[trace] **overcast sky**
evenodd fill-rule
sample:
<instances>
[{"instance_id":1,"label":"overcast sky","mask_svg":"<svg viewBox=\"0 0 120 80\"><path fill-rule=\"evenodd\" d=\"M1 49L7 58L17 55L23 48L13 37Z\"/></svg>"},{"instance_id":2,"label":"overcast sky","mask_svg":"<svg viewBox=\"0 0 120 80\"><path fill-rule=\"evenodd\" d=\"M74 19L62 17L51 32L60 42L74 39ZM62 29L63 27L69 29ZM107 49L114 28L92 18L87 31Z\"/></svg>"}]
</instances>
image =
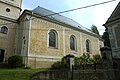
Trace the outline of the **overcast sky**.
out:
<instances>
[{"instance_id":1,"label":"overcast sky","mask_svg":"<svg viewBox=\"0 0 120 80\"><path fill-rule=\"evenodd\" d=\"M98 29L101 35L102 35L104 31L104 27L102 26L106 21L109 17L117 5L119 1L120 0L118 0L108 3L92 7L82 9L75 11L64 13L61 14L74 20L83 26L89 29L90 29L90 28L92 25L93 23L96 27L97 26ZM78 8L90 5L99 3L109 1L111 0L23 0L22 7L23 11L25 9L31 10L37 7L38 6L48 9L55 12L59 12L72 9Z\"/></svg>"}]
</instances>

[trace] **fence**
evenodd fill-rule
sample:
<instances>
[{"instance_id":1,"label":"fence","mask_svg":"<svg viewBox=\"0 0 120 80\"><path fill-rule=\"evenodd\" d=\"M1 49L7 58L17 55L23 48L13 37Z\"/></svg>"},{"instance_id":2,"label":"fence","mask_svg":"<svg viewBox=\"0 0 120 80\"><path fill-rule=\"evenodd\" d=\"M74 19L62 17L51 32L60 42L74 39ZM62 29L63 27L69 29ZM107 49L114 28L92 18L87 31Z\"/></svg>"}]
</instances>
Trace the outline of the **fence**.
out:
<instances>
[{"instance_id":1,"label":"fence","mask_svg":"<svg viewBox=\"0 0 120 80\"><path fill-rule=\"evenodd\" d=\"M120 80L120 76L118 75L120 75L120 71L118 69L114 70L116 69L106 70L100 69L98 70L75 70L71 71L65 70L55 70L51 71L53 70L49 71L45 71L36 73L31 76L31 80Z\"/></svg>"}]
</instances>

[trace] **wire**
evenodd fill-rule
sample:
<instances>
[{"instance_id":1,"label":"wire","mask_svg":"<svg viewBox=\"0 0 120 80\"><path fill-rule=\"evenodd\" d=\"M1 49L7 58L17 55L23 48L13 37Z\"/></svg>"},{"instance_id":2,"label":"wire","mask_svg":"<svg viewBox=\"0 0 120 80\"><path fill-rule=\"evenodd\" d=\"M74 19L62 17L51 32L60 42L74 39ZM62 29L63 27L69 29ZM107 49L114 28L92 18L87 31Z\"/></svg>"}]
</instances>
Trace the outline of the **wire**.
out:
<instances>
[{"instance_id":1,"label":"wire","mask_svg":"<svg viewBox=\"0 0 120 80\"><path fill-rule=\"evenodd\" d=\"M73 9L63 11L56 13L51 14L43 16L39 16L42 17L46 17L54 15L60 14L68 12L74 11L87 8L100 5L108 3L115 1L117 0L111 0L109 1L108 1L100 3L95 4L82 7ZM1 25L16 24L17 23L3 23L5 24L0 24ZM29 19L29 20L33 20L38 18L31 18L33 19ZM28 20L24 20L20 22L26 21Z\"/></svg>"},{"instance_id":2,"label":"wire","mask_svg":"<svg viewBox=\"0 0 120 80\"><path fill-rule=\"evenodd\" d=\"M95 6L104 4L109 3L117 0L112 0L104 2L91 5L78 8L68 10L59 12L57 13L55 13L43 16L44 17L54 15L64 13L74 11L81 9L83 9Z\"/></svg>"}]
</instances>

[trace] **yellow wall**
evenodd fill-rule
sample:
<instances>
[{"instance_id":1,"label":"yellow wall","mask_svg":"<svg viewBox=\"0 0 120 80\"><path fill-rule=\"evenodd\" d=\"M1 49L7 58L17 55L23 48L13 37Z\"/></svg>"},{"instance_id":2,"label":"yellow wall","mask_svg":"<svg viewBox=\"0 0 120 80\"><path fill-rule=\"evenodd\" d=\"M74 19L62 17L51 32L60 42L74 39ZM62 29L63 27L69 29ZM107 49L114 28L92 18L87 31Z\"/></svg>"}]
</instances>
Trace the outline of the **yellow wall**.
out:
<instances>
[{"instance_id":1,"label":"yellow wall","mask_svg":"<svg viewBox=\"0 0 120 80\"><path fill-rule=\"evenodd\" d=\"M98 45L100 45L99 38L92 35L83 31L72 29L74 28L70 28L64 25L65 26L55 23L54 23L50 21L45 20L38 18L34 18L36 19L30 20L30 24L31 24L29 27L30 32L29 36L28 45L28 52L29 50L28 54L29 58L28 59L29 67L30 65L31 67L31 63L32 65L36 58L36 57L40 59L43 58L43 59L46 58L49 63L49 60L53 60L54 63L54 60L58 59L59 60L64 56L68 54L72 54L76 56L77 57L78 57L84 53L86 53L86 40L89 39L91 43L92 51L91 55L98 54L99 54L99 50L100 46ZM48 31L51 29L53 29L57 31L58 35L58 49L54 49L49 47L48 44ZM73 35L76 37L77 41L77 51L71 51L70 48L70 36ZM41 63L44 63L42 62L39 63L43 65L46 67L50 67L50 63L49 66L47 66ZM35 69L35 67L33 64L32 67L34 67ZM37 67L42 67L40 66L35 66ZM34 60L33 62L30 60ZM52 62L51 64L53 64Z\"/></svg>"},{"instance_id":2,"label":"yellow wall","mask_svg":"<svg viewBox=\"0 0 120 80\"><path fill-rule=\"evenodd\" d=\"M54 23L39 19L35 19L31 21L30 42L30 53L33 54L38 54L50 56L62 56L64 55L63 53L64 49L62 48L64 48L64 44L62 43L65 43L65 55L73 52L74 53L79 56L81 54L82 54L81 52L85 53L84 52L86 51L86 45L85 47L86 41L88 38L91 41L92 51L93 54L97 54L99 49L99 38L89 35L89 34L78 31L71 28L71 29L64 26L60 25ZM58 33L58 49L53 49L49 48L48 43L48 31L51 29L53 29L57 31ZM77 38L77 51L71 51L70 48L70 36L73 35ZM82 47L83 49L81 49L81 45ZM82 51L80 50L84 50Z\"/></svg>"},{"instance_id":3,"label":"yellow wall","mask_svg":"<svg viewBox=\"0 0 120 80\"><path fill-rule=\"evenodd\" d=\"M30 54L40 55L53 56L63 56L63 42L62 44L63 40L63 35L62 37L63 33L63 29L59 27L62 27L58 25L53 25L53 23L48 22L41 20L43 21L36 19L34 20L32 20L31 24L30 39ZM49 48L48 43L48 31L51 29L55 29L58 33L58 49L53 49Z\"/></svg>"},{"instance_id":4,"label":"yellow wall","mask_svg":"<svg viewBox=\"0 0 120 80\"><path fill-rule=\"evenodd\" d=\"M22 7L20 6L21 5L21 1L20 0L16 0L16 1L10 1L10 0L0 0L0 5L1 7L0 7L0 14L2 16L8 17L12 19L16 19L17 20L19 18L20 15L20 12L21 11L20 8ZM7 12L6 10L8 8L10 9L10 12ZM11 5L8 5L8 4L11 4ZM17 6L17 7L14 7L14 6ZM5 4L6 2L7 4ZM13 5L12 7L11 5ZM18 1L16 2L16 1ZM1 2L2 1L2 2ZM18 7L18 8L17 8Z\"/></svg>"},{"instance_id":5,"label":"yellow wall","mask_svg":"<svg viewBox=\"0 0 120 80\"><path fill-rule=\"evenodd\" d=\"M9 56L14 55L14 48L15 42L16 30L17 24L12 22L9 22L4 20L0 20L1 23L0 28L3 26L5 26L9 29L8 30L7 34L0 33L0 49L5 49L5 58L6 60ZM8 23L9 23L9 24L8 25Z\"/></svg>"}]
</instances>

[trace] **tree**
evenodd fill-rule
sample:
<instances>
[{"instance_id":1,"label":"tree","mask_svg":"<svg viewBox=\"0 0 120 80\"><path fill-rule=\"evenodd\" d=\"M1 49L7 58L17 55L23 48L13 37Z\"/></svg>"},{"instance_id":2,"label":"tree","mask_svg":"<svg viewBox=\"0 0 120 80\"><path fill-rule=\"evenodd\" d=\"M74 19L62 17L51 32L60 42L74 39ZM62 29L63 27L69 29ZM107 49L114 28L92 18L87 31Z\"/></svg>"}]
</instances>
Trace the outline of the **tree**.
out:
<instances>
[{"instance_id":1,"label":"tree","mask_svg":"<svg viewBox=\"0 0 120 80\"><path fill-rule=\"evenodd\" d=\"M112 47L110 45L110 43L109 36L107 28L106 27L105 31L102 36L102 39L104 39L104 46Z\"/></svg>"},{"instance_id":2,"label":"tree","mask_svg":"<svg viewBox=\"0 0 120 80\"><path fill-rule=\"evenodd\" d=\"M91 30L92 32L98 35L99 35L99 32L96 26L94 25L92 25Z\"/></svg>"}]
</instances>

